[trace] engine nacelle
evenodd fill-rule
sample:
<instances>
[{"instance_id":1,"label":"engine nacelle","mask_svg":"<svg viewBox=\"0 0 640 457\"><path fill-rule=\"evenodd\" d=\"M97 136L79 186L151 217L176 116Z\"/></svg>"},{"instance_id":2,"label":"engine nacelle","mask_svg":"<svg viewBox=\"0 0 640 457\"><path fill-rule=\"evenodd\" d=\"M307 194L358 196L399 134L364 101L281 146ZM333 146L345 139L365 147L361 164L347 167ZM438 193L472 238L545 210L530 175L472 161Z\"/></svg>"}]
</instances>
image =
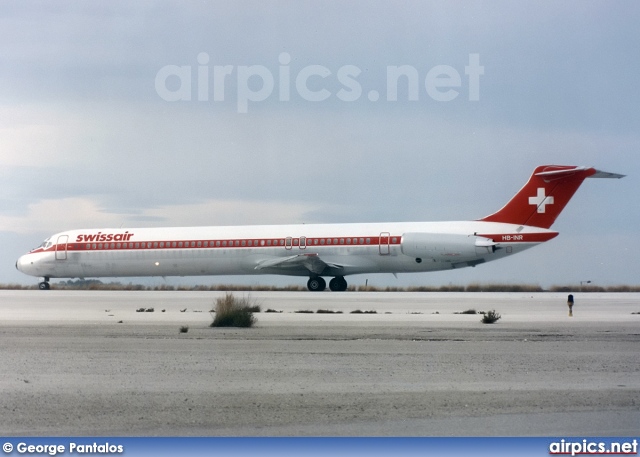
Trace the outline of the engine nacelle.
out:
<instances>
[{"instance_id":1,"label":"engine nacelle","mask_svg":"<svg viewBox=\"0 0 640 457\"><path fill-rule=\"evenodd\" d=\"M403 254L419 259L426 258L430 258L440 260L468 259L486 255L495 252L496 244L493 240L483 237L473 235L430 233L415 232L417 233L403 233L401 244L401 250Z\"/></svg>"}]
</instances>

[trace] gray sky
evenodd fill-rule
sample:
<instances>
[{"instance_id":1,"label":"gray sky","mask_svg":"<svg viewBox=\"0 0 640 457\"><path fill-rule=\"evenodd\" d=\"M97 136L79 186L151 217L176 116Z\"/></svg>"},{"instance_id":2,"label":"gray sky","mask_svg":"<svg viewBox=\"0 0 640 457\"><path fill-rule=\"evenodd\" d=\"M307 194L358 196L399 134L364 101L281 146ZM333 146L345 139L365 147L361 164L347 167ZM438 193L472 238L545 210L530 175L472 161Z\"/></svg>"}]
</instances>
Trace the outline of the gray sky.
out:
<instances>
[{"instance_id":1,"label":"gray sky","mask_svg":"<svg viewBox=\"0 0 640 457\"><path fill-rule=\"evenodd\" d=\"M35 283L14 269L15 259L53 233L71 228L283 223L460 220L480 218L497 210L522 186L535 166L542 164L585 165L629 175L623 180L587 180L555 224L559 238L512 258L471 269L418 275L371 275L368 282L380 285L437 284L480 282L575 283L586 279L598 284L638 284L640 167L640 92L637 85L640 72L640 5L635 1L496 2L248 1L240 2L6 1L0 3L0 246L0 283ZM387 75L400 67L416 77L416 85L405 76L398 78L397 98ZM245 278L248 283L305 283L295 278ZM468 74L475 58L483 74ZM190 280L168 279L173 284ZM364 276L350 282L364 283Z\"/></svg>"}]
</instances>

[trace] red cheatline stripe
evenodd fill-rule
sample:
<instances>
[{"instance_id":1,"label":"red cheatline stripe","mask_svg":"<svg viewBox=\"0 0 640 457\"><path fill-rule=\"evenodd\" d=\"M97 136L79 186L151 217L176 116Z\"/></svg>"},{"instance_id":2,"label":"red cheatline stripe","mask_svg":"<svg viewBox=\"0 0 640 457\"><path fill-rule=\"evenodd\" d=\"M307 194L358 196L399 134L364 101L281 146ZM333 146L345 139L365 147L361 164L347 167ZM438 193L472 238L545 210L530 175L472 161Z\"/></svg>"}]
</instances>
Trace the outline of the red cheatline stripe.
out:
<instances>
[{"instance_id":1,"label":"red cheatline stripe","mask_svg":"<svg viewBox=\"0 0 640 457\"><path fill-rule=\"evenodd\" d=\"M400 245L402 237L398 236L383 237L377 236L363 237L319 237L307 238L303 237L291 238L262 238L240 239L208 240L123 241L99 242L69 242L66 246L66 250L82 251L119 250L198 249L265 248L281 247L290 248L312 248L326 246L357 246ZM559 232L543 232L545 233L503 234L476 234L476 236L488 238L497 243L520 243L545 242L557 236ZM65 245L52 245L49 249L36 250L31 252L54 252L58 250L65 251Z\"/></svg>"},{"instance_id":2,"label":"red cheatline stripe","mask_svg":"<svg viewBox=\"0 0 640 457\"><path fill-rule=\"evenodd\" d=\"M69 242L66 246L67 250L81 251L118 250L147 250L198 249L261 248L312 248L326 246L339 246L343 247L356 246L400 245L401 236L379 237L365 237L361 237L283 238L263 238L212 240L168 240L160 241L92 242ZM52 246L42 252L64 250L64 244Z\"/></svg>"}]
</instances>

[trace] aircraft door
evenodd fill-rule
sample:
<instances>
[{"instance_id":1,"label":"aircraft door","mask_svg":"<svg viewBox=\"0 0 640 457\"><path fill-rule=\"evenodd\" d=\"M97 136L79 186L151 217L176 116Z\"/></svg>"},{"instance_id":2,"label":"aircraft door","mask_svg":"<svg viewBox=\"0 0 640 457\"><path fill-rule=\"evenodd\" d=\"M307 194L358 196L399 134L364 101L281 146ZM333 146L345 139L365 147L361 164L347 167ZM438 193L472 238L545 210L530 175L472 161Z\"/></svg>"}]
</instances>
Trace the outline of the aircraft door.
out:
<instances>
[{"instance_id":1,"label":"aircraft door","mask_svg":"<svg viewBox=\"0 0 640 457\"><path fill-rule=\"evenodd\" d=\"M382 255L389 255L390 253L390 233L388 232L382 232L380 233L379 242L379 254Z\"/></svg>"},{"instance_id":2,"label":"aircraft door","mask_svg":"<svg viewBox=\"0 0 640 457\"><path fill-rule=\"evenodd\" d=\"M60 235L57 240L56 247L55 256L56 260L67 260L67 251L68 235Z\"/></svg>"}]
</instances>

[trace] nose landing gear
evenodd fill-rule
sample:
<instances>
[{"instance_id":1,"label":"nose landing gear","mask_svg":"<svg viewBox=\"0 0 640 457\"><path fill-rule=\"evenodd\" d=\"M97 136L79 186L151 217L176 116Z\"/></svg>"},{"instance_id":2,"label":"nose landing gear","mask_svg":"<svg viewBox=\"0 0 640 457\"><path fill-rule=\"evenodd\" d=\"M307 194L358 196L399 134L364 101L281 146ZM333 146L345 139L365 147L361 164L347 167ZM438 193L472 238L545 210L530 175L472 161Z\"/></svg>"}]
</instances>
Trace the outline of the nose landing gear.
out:
<instances>
[{"instance_id":1,"label":"nose landing gear","mask_svg":"<svg viewBox=\"0 0 640 457\"><path fill-rule=\"evenodd\" d=\"M50 290L49 277L43 277L45 278L41 278L41 280L38 285L39 289L42 290Z\"/></svg>"}]
</instances>

